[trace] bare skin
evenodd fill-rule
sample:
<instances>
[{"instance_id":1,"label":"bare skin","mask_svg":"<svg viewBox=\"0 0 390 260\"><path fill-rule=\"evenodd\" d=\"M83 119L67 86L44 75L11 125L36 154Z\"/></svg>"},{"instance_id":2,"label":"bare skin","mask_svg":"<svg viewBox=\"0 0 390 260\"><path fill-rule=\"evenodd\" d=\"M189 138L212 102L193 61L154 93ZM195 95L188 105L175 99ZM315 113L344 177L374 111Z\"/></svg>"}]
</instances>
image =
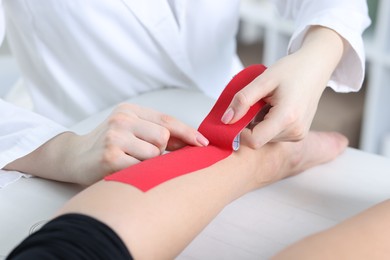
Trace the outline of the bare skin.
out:
<instances>
[{"instance_id":1,"label":"bare skin","mask_svg":"<svg viewBox=\"0 0 390 260\"><path fill-rule=\"evenodd\" d=\"M204 146L208 144L208 140L195 129L172 117L147 108L125 103L117 106L109 117L95 129L86 135L80 135L70 132L63 133L53 138L31 153L7 165L4 169L20 171L44 178L87 185L94 183L109 174L150 158L160 155L166 150L175 150L185 145Z\"/></svg>"},{"instance_id":2,"label":"bare skin","mask_svg":"<svg viewBox=\"0 0 390 260\"><path fill-rule=\"evenodd\" d=\"M291 260L300 259L298 260L315 259L357 259L355 260L371 259L384 260L389 258L390 252L389 242L390 226L390 199L379 204L339 224L334 227L308 237L290 246L275 256L273 260L282 260L286 259Z\"/></svg>"},{"instance_id":3,"label":"bare skin","mask_svg":"<svg viewBox=\"0 0 390 260\"><path fill-rule=\"evenodd\" d=\"M72 212L81 213L97 218L110 226L122 239L136 259L172 259L179 254L210 221L229 203L250 191L260 188L284 178L294 175L308 168L331 160L344 151L348 143L345 137L336 133L311 133L302 142L290 142L270 143L257 150L251 149L246 141L250 134L248 130L243 133L243 142L240 150L227 158L209 167L171 180L160 185L145 193L129 185L118 182L101 181L91 186L69 201L57 214L62 214ZM166 239L168 233L170 239Z\"/></svg>"},{"instance_id":4,"label":"bare skin","mask_svg":"<svg viewBox=\"0 0 390 260\"><path fill-rule=\"evenodd\" d=\"M233 123L239 120L248 110L250 106L262 99L269 103L272 107L264 119L254 127L250 142L251 147L258 148L270 141L274 142L279 141L299 141L307 135L317 108L319 100L333 72L340 61L344 52L345 44L343 38L333 30L319 26L312 26L307 33L300 49L294 53L284 57L271 66L262 74L236 94L227 110L221 120L225 123Z\"/></svg>"},{"instance_id":5,"label":"bare skin","mask_svg":"<svg viewBox=\"0 0 390 260\"><path fill-rule=\"evenodd\" d=\"M99 180L106 175L130 166L140 161L160 155L165 149L172 150L188 145L204 146L208 144L208 140L195 129L171 117L149 109L127 104L121 104L107 120L87 135L80 136L70 132L63 133L53 138L29 154L6 165L4 169L24 172L41 177L55 180L89 185ZM248 144L253 148L258 148L270 141L297 141L302 139L307 133L316 111L319 99L331 75L342 56L344 47L344 40L332 30L318 26L313 26L308 32L301 48L296 52L283 58L270 67L260 76L236 95L232 102L230 111L221 120L227 123L232 123L241 118L252 104L263 97L272 107L261 123L254 127Z\"/></svg>"}]
</instances>

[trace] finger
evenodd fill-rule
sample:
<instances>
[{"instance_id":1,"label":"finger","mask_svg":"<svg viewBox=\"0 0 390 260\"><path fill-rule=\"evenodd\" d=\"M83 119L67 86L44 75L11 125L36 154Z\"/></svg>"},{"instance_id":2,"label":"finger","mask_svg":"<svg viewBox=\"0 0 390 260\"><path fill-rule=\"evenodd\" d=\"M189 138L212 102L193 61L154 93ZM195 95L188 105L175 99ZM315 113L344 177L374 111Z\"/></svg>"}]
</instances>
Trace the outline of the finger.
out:
<instances>
[{"instance_id":1,"label":"finger","mask_svg":"<svg viewBox=\"0 0 390 260\"><path fill-rule=\"evenodd\" d=\"M179 144L178 140L179 141L183 142L188 145L199 146L206 146L209 144L209 140L202 134L197 130L187 125L182 122L175 119L171 117L163 116L163 119L161 124L169 130L170 134L170 139L174 138L177 141L173 140L172 143L174 143Z\"/></svg>"},{"instance_id":2,"label":"finger","mask_svg":"<svg viewBox=\"0 0 390 260\"><path fill-rule=\"evenodd\" d=\"M261 147L265 144L270 141L275 141L279 136L285 128L283 113L279 111L274 107L269 110L268 115L265 115L264 119L252 128L251 136L249 139L249 146L255 149L257 149Z\"/></svg>"},{"instance_id":3,"label":"finger","mask_svg":"<svg viewBox=\"0 0 390 260\"><path fill-rule=\"evenodd\" d=\"M166 149L162 150L158 147L147 141L134 137L129 139L129 141L122 143L121 148L124 153L130 157L131 157L139 161L142 161L153 158L162 154L165 150Z\"/></svg>"},{"instance_id":4,"label":"finger","mask_svg":"<svg viewBox=\"0 0 390 260\"><path fill-rule=\"evenodd\" d=\"M137 118L136 120L137 122L129 124L128 128L122 130L129 140L132 138L135 138L146 142L151 144L157 148L161 153L165 151L168 142L170 137L170 133L168 129L162 126L149 121ZM130 137L131 134L135 137Z\"/></svg>"},{"instance_id":5,"label":"finger","mask_svg":"<svg viewBox=\"0 0 390 260\"><path fill-rule=\"evenodd\" d=\"M122 155L116 160L114 164L111 165L111 169L110 173L111 173L122 170L129 167L134 165L140 162L141 160L122 152Z\"/></svg>"},{"instance_id":6,"label":"finger","mask_svg":"<svg viewBox=\"0 0 390 260\"><path fill-rule=\"evenodd\" d=\"M306 128L300 126L295 123L290 123L286 124L285 118L277 119L273 118L273 120L268 118L263 121L259 123L253 128L252 133L251 144L252 148L258 148L268 142L279 142L283 141L294 142L302 140L305 137L309 130L309 128L305 129Z\"/></svg>"},{"instance_id":7,"label":"finger","mask_svg":"<svg viewBox=\"0 0 390 260\"><path fill-rule=\"evenodd\" d=\"M240 146L247 146L252 148L251 142L252 136L252 130L248 128L245 128L241 131L240 136Z\"/></svg>"},{"instance_id":8,"label":"finger","mask_svg":"<svg viewBox=\"0 0 390 260\"><path fill-rule=\"evenodd\" d=\"M300 141L308 134L310 126L307 129L301 126L295 124L290 127L286 129L283 130L279 135L274 137L271 141L274 142L284 141L295 142Z\"/></svg>"},{"instance_id":9,"label":"finger","mask_svg":"<svg viewBox=\"0 0 390 260\"><path fill-rule=\"evenodd\" d=\"M152 122L139 118L136 114L131 111L125 111L117 111L109 117L108 123L110 131L108 133L110 142L115 142L115 145L120 146L123 144L127 144L133 139L137 138L143 140L152 144L158 148L162 153L165 149L169 138L169 131L165 128Z\"/></svg>"},{"instance_id":10,"label":"finger","mask_svg":"<svg viewBox=\"0 0 390 260\"><path fill-rule=\"evenodd\" d=\"M152 122L168 129L171 138L175 138L180 140L189 145L200 146L207 146L209 142L206 137L205 137L198 131L192 127L171 116L161 113L145 108L138 107L140 108L137 112L138 116L144 120Z\"/></svg>"},{"instance_id":11,"label":"finger","mask_svg":"<svg viewBox=\"0 0 390 260\"><path fill-rule=\"evenodd\" d=\"M275 89L277 85L276 81L271 79L266 72L259 76L240 91L236 93L223 116L222 115L221 121L226 124L231 124L236 122L242 118L246 114L250 107L260 100L271 93Z\"/></svg>"},{"instance_id":12,"label":"finger","mask_svg":"<svg viewBox=\"0 0 390 260\"><path fill-rule=\"evenodd\" d=\"M131 166L140 162L140 160L132 156L130 156L124 152L124 149L118 146L117 146L113 149L105 150L102 158L100 161L102 162L99 168L103 169L104 175L110 174L114 172L118 171Z\"/></svg>"},{"instance_id":13,"label":"finger","mask_svg":"<svg viewBox=\"0 0 390 260\"><path fill-rule=\"evenodd\" d=\"M181 140L174 137L171 137L168 142L166 150L169 151L174 151L184 147L188 145L188 144L182 141Z\"/></svg>"},{"instance_id":14,"label":"finger","mask_svg":"<svg viewBox=\"0 0 390 260\"><path fill-rule=\"evenodd\" d=\"M265 117L268 113L272 106L266 103L258 113L257 113L255 117L249 124L246 128L253 129L259 122L263 121Z\"/></svg>"}]
</instances>

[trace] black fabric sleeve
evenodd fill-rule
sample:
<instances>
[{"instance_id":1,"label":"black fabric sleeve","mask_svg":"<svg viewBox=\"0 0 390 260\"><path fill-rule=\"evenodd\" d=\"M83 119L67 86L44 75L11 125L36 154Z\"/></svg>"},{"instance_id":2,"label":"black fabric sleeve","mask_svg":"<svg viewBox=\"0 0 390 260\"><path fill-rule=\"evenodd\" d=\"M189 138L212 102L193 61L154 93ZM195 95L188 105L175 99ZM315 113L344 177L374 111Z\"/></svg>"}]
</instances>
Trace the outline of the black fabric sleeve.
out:
<instances>
[{"instance_id":1,"label":"black fabric sleeve","mask_svg":"<svg viewBox=\"0 0 390 260\"><path fill-rule=\"evenodd\" d=\"M67 214L58 217L45 224L41 229L32 234L19 244L10 254L6 259L12 260L39 259L70 259L74 260L83 259L101 259L107 260L111 259L120 260L126 260L133 259L130 253L121 239L112 229L105 224L89 216L78 214Z\"/></svg>"}]
</instances>

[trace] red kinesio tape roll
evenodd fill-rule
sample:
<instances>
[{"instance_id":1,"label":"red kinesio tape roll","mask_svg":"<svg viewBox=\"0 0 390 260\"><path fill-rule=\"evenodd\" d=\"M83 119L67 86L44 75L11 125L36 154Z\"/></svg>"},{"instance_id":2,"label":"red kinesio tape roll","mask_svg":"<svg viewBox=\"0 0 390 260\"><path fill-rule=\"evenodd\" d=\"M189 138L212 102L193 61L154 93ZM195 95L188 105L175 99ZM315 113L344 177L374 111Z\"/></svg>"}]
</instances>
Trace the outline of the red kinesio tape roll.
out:
<instances>
[{"instance_id":1,"label":"red kinesio tape roll","mask_svg":"<svg viewBox=\"0 0 390 260\"><path fill-rule=\"evenodd\" d=\"M230 81L209 113L202 122L198 129L210 142L207 147L201 147L187 146L183 148L142 162L117 172L104 178L108 181L115 181L129 184L136 187L144 192L164 182L179 176L190 173L209 166L229 156L233 151L232 144L235 138L252 120L265 104L263 101L259 101L250 108L244 117L234 124L223 124L221 121L222 116L228 107L235 94L262 73L267 68L263 65L253 65L244 69L240 72Z\"/></svg>"}]
</instances>

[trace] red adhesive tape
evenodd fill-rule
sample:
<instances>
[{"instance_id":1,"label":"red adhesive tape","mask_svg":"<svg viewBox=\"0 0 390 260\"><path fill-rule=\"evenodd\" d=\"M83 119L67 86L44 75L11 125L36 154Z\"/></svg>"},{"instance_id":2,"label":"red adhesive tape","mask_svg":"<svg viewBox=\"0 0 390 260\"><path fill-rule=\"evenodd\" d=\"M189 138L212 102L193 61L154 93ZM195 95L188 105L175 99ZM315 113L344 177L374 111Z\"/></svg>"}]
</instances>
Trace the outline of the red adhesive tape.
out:
<instances>
[{"instance_id":1,"label":"red adhesive tape","mask_svg":"<svg viewBox=\"0 0 390 260\"><path fill-rule=\"evenodd\" d=\"M145 192L154 187L164 182L179 176L210 166L219 161L227 157L233 152L232 145L233 140L252 120L265 104L262 100L250 107L245 116L235 123L226 125L221 122L222 115L226 110L234 96L237 92L247 85L263 72L267 68L261 64L250 66L241 71L230 81L209 113L202 122L198 129L210 142L207 147L199 147L187 146L179 150L146 160L105 177L105 181L116 181L132 185Z\"/></svg>"}]
</instances>

